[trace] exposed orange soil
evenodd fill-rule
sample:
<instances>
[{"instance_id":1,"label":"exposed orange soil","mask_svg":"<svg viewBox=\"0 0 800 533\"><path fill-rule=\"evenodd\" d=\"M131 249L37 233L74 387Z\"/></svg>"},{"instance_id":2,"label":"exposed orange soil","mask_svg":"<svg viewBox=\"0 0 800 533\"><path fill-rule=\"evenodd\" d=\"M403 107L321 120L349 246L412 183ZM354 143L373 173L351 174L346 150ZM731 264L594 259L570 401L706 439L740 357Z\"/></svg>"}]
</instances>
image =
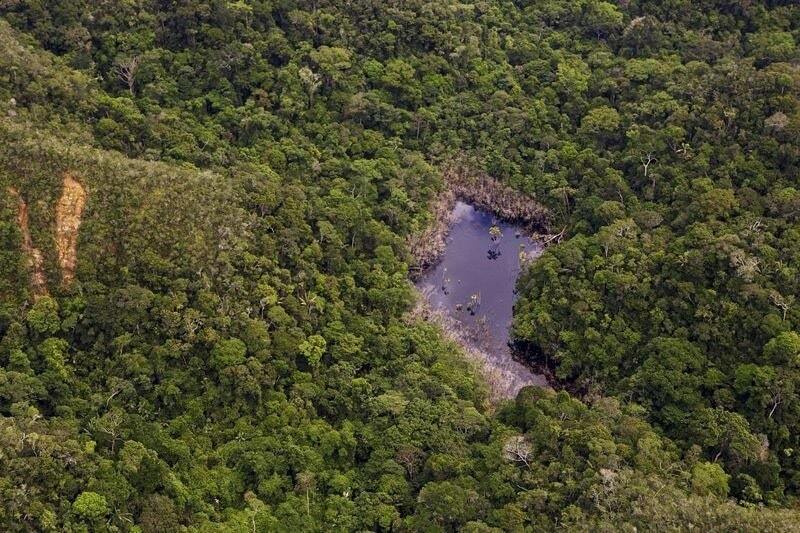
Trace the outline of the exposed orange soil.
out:
<instances>
[{"instance_id":1,"label":"exposed orange soil","mask_svg":"<svg viewBox=\"0 0 800 533\"><path fill-rule=\"evenodd\" d=\"M30 277L30 282L34 297L37 298L48 294L46 279L43 264L43 256L41 252L33 246L32 240L29 228L29 217L27 204L17 190L12 187L8 187L8 193L17 199L18 206L17 211L17 220L20 231L22 235L22 247L25 255Z\"/></svg>"},{"instance_id":2,"label":"exposed orange soil","mask_svg":"<svg viewBox=\"0 0 800 533\"><path fill-rule=\"evenodd\" d=\"M61 268L63 283L68 285L74 278L77 261L77 245L79 229L86 199L86 192L83 186L69 173L64 173L63 190L56 207L56 244L59 264Z\"/></svg>"}]
</instances>

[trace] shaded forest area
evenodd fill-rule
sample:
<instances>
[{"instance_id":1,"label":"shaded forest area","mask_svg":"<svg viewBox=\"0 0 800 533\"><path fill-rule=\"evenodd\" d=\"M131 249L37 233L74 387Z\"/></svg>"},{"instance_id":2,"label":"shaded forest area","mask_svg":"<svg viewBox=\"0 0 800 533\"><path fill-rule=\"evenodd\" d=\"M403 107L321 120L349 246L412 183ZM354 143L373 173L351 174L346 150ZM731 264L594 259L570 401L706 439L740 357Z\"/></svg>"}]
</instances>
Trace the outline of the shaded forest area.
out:
<instances>
[{"instance_id":1,"label":"shaded forest area","mask_svg":"<svg viewBox=\"0 0 800 533\"><path fill-rule=\"evenodd\" d=\"M800 403L800 8L795 1L705 0L488 0L476 3L264 0L129 0L122 2L13 0L0 2L0 525L6 531L469 531L798 530ZM485 383L434 325L405 320L413 306L408 239L434 223L429 207L447 188L444 174L456 162L477 176L487 175L546 207L552 230L565 232L520 279L514 338L584 396L526 387L515 399L491 408Z\"/></svg>"}]
</instances>

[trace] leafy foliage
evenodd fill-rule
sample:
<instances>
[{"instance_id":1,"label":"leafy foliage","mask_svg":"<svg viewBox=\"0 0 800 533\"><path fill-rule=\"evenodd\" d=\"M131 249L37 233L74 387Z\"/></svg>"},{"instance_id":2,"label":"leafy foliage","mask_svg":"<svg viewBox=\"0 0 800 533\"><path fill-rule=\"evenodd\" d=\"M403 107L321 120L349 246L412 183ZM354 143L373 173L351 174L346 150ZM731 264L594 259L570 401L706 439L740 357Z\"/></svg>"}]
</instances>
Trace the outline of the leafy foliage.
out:
<instances>
[{"instance_id":1,"label":"leafy foliage","mask_svg":"<svg viewBox=\"0 0 800 533\"><path fill-rule=\"evenodd\" d=\"M794 503L797 493L799 312L798 49L800 11L792 2L548 0L457 4L416 0L399 3L261 0L70 2L21 0L0 4L0 378L0 522L4 530L100 531L385 530L603 530L698 527L706 529L795 529L797 513L772 507ZM409 285L406 237L430 223L427 207L444 186L439 172L455 159L547 204L568 238L548 250L520 280L514 333L530 354L586 394L582 402L563 392L527 389L493 411L484 387L457 351L432 326L403 319L415 297ZM74 282L62 284L53 227L65 172L87 189ZM41 252L49 296L33 294L15 200L11 186L28 207L31 242Z\"/></svg>"}]
</instances>

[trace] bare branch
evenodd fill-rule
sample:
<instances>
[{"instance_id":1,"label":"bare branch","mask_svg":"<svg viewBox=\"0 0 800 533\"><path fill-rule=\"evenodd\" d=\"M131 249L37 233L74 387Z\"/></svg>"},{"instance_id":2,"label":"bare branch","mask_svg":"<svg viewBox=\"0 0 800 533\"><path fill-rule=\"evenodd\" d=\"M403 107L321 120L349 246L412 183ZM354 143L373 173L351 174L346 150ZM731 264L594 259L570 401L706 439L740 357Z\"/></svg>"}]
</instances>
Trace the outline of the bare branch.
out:
<instances>
[{"instance_id":1,"label":"bare branch","mask_svg":"<svg viewBox=\"0 0 800 533\"><path fill-rule=\"evenodd\" d=\"M118 59L112 71L120 81L127 85L130 95L134 95L135 78L140 66L141 60L141 56L137 55Z\"/></svg>"}]
</instances>

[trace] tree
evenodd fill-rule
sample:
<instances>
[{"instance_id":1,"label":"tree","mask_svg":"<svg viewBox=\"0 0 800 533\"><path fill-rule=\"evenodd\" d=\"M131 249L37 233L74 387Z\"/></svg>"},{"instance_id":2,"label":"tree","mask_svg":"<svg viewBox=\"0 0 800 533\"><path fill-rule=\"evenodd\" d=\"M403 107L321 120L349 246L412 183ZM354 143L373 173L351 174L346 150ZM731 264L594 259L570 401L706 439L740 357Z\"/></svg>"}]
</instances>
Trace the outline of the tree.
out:
<instances>
[{"instance_id":1,"label":"tree","mask_svg":"<svg viewBox=\"0 0 800 533\"><path fill-rule=\"evenodd\" d=\"M480 497L475 491L463 488L450 481L432 482L425 485L420 492L417 502L419 506L418 515L446 527L456 527L461 526L479 517L483 503Z\"/></svg>"},{"instance_id":2,"label":"tree","mask_svg":"<svg viewBox=\"0 0 800 533\"><path fill-rule=\"evenodd\" d=\"M127 86L130 95L133 97L137 74L139 70L142 58L138 55L136 56L130 56L117 59L113 70L114 75L123 83Z\"/></svg>"},{"instance_id":3,"label":"tree","mask_svg":"<svg viewBox=\"0 0 800 533\"><path fill-rule=\"evenodd\" d=\"M179 518L174 504L170 498L160 494L152 494L143 499L138 521L141 525L142 529L144 533L171 533L179 530L180 526Z\"/></svg>"},{"instance_id":4,"label":"tree","mask_svg":"<svg viewBox=\"0 0 800 533\"><path fill-rule=\"evenodd\" d=\"M246 358L247 348L244 342L236 338L232 338L219 341L215 346L211 353L211 359L218 370L228 367L239 365L244 363Z\"/></svg>"},{"instance_id":5,"label":"tree","mask_svg":"<svg viewBox=\"0 0 800 533\"><path fill-rule=\"evenodd\" d=\"M791 60L795 55L797 50L793 35L789 32L775 31L756 32L750 36L749 41L752 52L760 62L779 62Z\"/></svg>"},{"instance_id":6,"label":"tree","mask_svg":"<svg viewBox=\"0 0 800 533\"><path fill-rule=\"evenodd\" d=\"M422 95L422 91L420 82L417 78L416 71L413 66L403 59L392 59L385 64L381 80L382 84L395 94L399 98L401 103L405 104L410 107L416 107L420 100Z\"/></svg>"},{"instance_id":7,"label":"tree","mask_svg":"<svg viewBox=\"0 0 800 533\"><path fill-rule=\"evenodd\" d=\"M81 492L73 503L72 508L75 513L80 517L90 522L96 522L102 519L109 513L109 509L105 497L94 492L88 491Z\"/></svg>"},{"instance_id":8,"label":"tree","mask_svg":"<svg viewBox=\"0 0 800 533\"><path fill-rule=\"evenodd\" d=\"M305 471L297 474L296 479L295 490L305 494L306 514L310 516L310 493L315 489L315 475L311 472Z\"/></svg>"},{"instance_id":9,"label":"tree","mask_svg":"<svg viewBox=\"0 0 800 533\"><path fill-rule=\"evenodd\" d=\"M619 10L617 6L609 2L601 1L593 1L588 3L585 12L584 18L586 26L593 32L598 39L620 30L622 28L624 16Z\"/></svg>"},{"instance_id":10,"label":"tree","mask_svg":"<svg viewBox=\"0 0 800 533\"><path fill-rule=\"evenodd\" d=\"M44 335L56 333L58 331L60 324L58 313L59 309L57 301L48 296L43 296L37 300L28 312L26 318L27 323L37 334Z\"/></svg>"},{"instance_id":11,"label":"tree","mask_svg":"<svg viewBox=\"0 0 800 533\"><path fill-rule=\"evenodd\" d=\"M764 347L763 353L765 359L773 364L782 365L797 365L800 361L800 334L793 331L786 331L771 339Z\"/></svg>"},{"instance_id":12,"label":"tree","mask_svg":"<svg viewBox=\"0 0 800 533\"><path fill-rule=\"evenodd\" d=\"M590 76L590 70L587 64L583 60L578 57L570 56L559 62L557 67L556 76L557 87L566 94L573 98L581 95L588 90L588 84Z\"/></svg>"},{"instance_id":13,"label":"tree","mask_svg":"<svg viewBox=\"0 0 800 533\"><path fill-rule=\"evenodd\" d=\"M591 110L583 118L581 122L581 132L590 135L597 137L601 142L605 142L609 140L613 139L613 135L620 126L621 118L619 114L615 109L608 106L602 106Z\"/></svg>"},{"instance_id":14,"label":"tree","mask_svg":"<svg viewBox=\"0 0 800 533\"><path fill-rule=\"evenodd\" d=\"M121 432L125 414L121 409L113 408L101 416L92 418L90 426L93 430L110 438L111 453L115 453L116 444Z\"/></svg>"},{"instance_id":15,"label":"tree","mask_svg":"<svg viewBox=\"0 0 800 533\"><path fill-rule=\"evenodd\" d=\"M764 457L764 449L762 441L750 431L749 425L745 418L739 414L731 412L721 408L714 409L706 408L698 411L693 415L694 427L689 429L698 436L703 435L701 441L711 453L713 462L723 459L735 467L740 467L748 463L756 462Z\"/></svg>"},{"instance_id":16,"label":"tree","mask_svg":"<svg viewBox=\"0 0 800 533\"><path fill-rule=\"evenodd\" d=\"M727 497L729 490L728 482L730 478L725 472L720 465L706 462L699 462L692 469L692 477L691 482L693 491L697 494L704 496L712 494L722 497Z\"/></svg>"},{"instance_id":17,"label":"tree","mask_svg":"<svg viewBox=\"0 0 800 533\"><path fill-rule=\"evenodd\" d=\"M327 343L324 337L315 334L310 336L299 345L299 349L308 362L310 366L314 367L318 366L326 350Z\"/></svg>"},{"instance_id":18,"label":"tree","mask_svg":"<svg viewBox=\"0 0 800 533\"><path fill-rule=\"evenodd\" d=\"M298 72L299 79L306 93L307 101L307 105L310 107L313 103L314 96L322 84L320 76L307 67L301 67Z\"/></svg>"},{"instance_id":19,"label":"tree","mask_svg":"<svg viewBox=\"0 0 800 533\"><path fill-rule=\"evenodd\" d=\"M329 89L333 87L337 82L341 81L342 77L346 71L350 69L352 65L351 61L352 55L350 51L343 48L326 46L323 46L309 53L310 58L316 63L322 73L324 86Z\"/></svg>"},{"instance_id":20,"label":"tree","mask_svg":"<svg viewBox=\"0 0 800 533\"><path fill-rule=\"evenodd\" d=\"M531 446L522 435L517 435L509 438L506 442L503 448L504 457L510 461L523 463L526 467L530 467L530 463L533 459L532 456L533 450Z\"/></svg>"},{"instance_id":21,"label":"tree","mask_svg":"<svg viewBox=\"0 0 800 533\"><path fill-rule=\"evenodd\" d=\"M705 402L700 394L706 362L704 356L696 346L682 339L672 338L656 338L646 347L647 358L634 377L641 401L652 409L654 416L668 424L681 425L686 415L700 408Z\"/></svg>"}]
</instances>

